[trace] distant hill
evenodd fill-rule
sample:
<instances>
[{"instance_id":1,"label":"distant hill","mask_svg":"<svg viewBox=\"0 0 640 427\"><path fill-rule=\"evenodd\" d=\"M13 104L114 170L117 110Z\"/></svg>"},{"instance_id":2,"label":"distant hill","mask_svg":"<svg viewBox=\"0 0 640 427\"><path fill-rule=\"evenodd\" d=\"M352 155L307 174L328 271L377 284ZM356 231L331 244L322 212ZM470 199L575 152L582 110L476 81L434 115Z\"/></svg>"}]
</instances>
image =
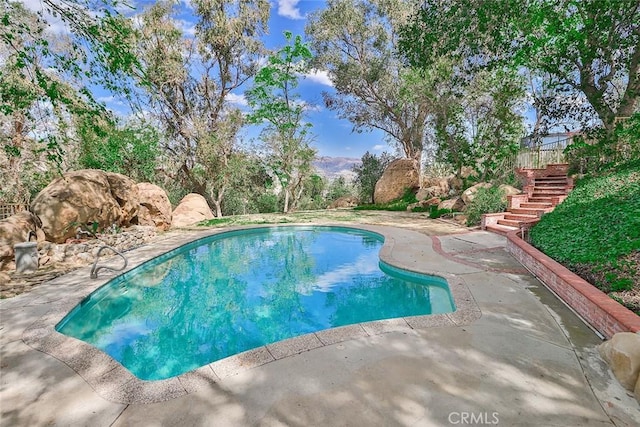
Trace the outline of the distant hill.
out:
<instances>
[{"instance_id":1,"label":"distant hill","mask_svg":"<svg viewBox=\"0 0 640 427\"><path fill-rule=\"evenodd\" d=\"M357 158L341 157L318 157L313 163L314 167L317 169L319 174L328 180L332 180L342 175L348 182L352 182L355 177L355 174L352 170L353 166L361 163L361 160Z\"/></svg>"}]
</instances>

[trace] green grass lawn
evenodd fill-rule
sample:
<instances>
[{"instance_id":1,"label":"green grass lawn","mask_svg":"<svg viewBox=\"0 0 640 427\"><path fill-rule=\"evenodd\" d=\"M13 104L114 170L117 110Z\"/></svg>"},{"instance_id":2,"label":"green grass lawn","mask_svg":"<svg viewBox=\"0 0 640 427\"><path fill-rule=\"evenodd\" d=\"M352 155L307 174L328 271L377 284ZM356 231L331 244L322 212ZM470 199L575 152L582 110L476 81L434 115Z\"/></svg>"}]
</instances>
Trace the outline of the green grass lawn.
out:
<instances>
[{"instance_id":1,"label":"green grass lawn","mask_svg":"<svg viewBox=\"0 0 640 427\"><path fill-rule=\"evenodd\" d=\"M602 176L586 178L577 182L576 187L564 202L555 208L553 212L546 214L530 233L532 244L632 310L640 315L640 160L635 160Z\"/></svg>"}]
</instances>

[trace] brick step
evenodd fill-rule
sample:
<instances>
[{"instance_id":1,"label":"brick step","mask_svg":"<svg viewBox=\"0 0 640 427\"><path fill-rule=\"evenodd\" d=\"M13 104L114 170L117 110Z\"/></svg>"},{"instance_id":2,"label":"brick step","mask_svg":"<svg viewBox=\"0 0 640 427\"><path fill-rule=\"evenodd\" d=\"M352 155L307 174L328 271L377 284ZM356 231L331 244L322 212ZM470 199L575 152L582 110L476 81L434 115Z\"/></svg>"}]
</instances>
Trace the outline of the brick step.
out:
<instances>
[{"instance_id":1,"label":"brick step","mask_svg":"<svg viewBox=\"0 0 640 427\"><path fill-rule=\"evenodd\" d=\"M542 197L547 197L564 196L568 194L568 192L557 192L541 191L537 191L533 190L535 191L531 194L531 197L537 198Z\"/></svg>"},{"instance_id":2,"label":"brick step","mask_svg":"<svg viewBox=\"0 0 640 427\"><path fill-rule=\"evenodd\" d=\"M553 206L551 203L535 202L526 202L520 204L520 208L529 209L540 209L553 208Z\"/></svg>"},{"instance_id":3,"label":"brick step","mask_svg":"<svg viewBox=\"0 0 640 427\"><path fill-rule=\"evenodd\" d=\"M491 225L487 225L485 230L490 231L498 234L505 235L511 231L518 230L518 227L514 227L497 224L493 224Z\"/></svg>"},{"instance_id":4,"label":"brick step","mask_svg":"<svg viewBox=\"0 0 640 427\"><path fill-rule=\"evenodd\" d=\"M565 175L550 175L545 177L540 177L532 178L536 181L552 181L556 180L561 181L565 181L569 178Z\"/></svg>"},{"instance_id":5,"label":"brick step","mask_svg":"<svg viewBox=\"0 0 640 427\"><path fill-rule=\"evenodd\" d=\"M537 187L536 185L533 189L533 192L544 192L552 194L565 193L567 193L567 189L563 187Z\"/></svg>"},{"instance_id":6,"label":"brick step","mask_svg":"<svg viewBox=\"0 0 640 427\"><path fill-rule=\"evenodd\" d=\"M553 186L566 187L568 183L567 180L552 180L540 181L537 179L535 180L534 181L534 186Z\"/></svg>"},{"instance_id":7,"label":"brick step","mask_svg":"<svg viewBox=\"0 0 640 427\"><path fill-rule=\"evenodd\" d=\"M546 203L553 204L552 199L551 197L529 197L527 201L527 202L538 203Z\"/></svg>"},{"instance_id":8,"label":"brick step","mask_svg":"<svg viewBox=\"0 0 640 427\"><path fill-rule=\"evenodd\" d=\"M568 187L564 186L551 185L545 186L546 185L541 186L537 184L533 187L533 191L559 191L566 192Z\"/></svg>"},{"instance_id":9,"label":"brick step","mask_svg":"<svg viewBox=\"0 0 640 427\"><path fill-rule=\"evenodd\" d=\"M526 215L537 216L539 212L543 212L544 213L548 212L552 210L552 208L539 209L525 208L510 208L509 211L510 212L514 214L522 215Z\"/></svg>"},{"instance_id":10,"label":"brick step","mask_svg":"<svg viewBox=\"0 0 640 427\"><path fill-rule=\"evenodd\" d=\"M520 227L521 222L523 222L524 221L512 220L505 219L501 219L496 222L500 225L502 225L509 226L517 228Z\"/></svg>"},{"instance_id":11,"label":"brick step","mask_svg":"<svg viewBox=\"0 0 640 427\"><path fill-rule=\"evenodd\" d=\"M529 214L504 213L504 219L511 220L522 221L526 221L537 220L538 216L534 214L533 215Z\"/></svg>"}]
</instances>

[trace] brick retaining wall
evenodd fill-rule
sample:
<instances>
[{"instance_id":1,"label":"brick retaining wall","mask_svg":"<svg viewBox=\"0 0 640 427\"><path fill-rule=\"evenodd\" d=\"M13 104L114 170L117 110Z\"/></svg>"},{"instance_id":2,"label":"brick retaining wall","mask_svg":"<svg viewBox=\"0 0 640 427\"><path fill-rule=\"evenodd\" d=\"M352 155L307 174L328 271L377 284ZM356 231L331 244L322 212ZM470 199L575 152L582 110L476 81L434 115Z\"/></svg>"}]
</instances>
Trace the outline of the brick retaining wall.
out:
<instances>
[{"instance_id":1,"label":"brick retaining wall","mask_svg":"<svg viewBox=\"0 0 640 427\"><path fill-rule=\"evenodd\" d=\"M553 291L594 328L608 339L618 332L640 332L640 317L608 296L604 293L557 262L521 239L517 230L507 233L507 249L518 261L532 272L542 282Z\"/></svg>"}]
</instances>

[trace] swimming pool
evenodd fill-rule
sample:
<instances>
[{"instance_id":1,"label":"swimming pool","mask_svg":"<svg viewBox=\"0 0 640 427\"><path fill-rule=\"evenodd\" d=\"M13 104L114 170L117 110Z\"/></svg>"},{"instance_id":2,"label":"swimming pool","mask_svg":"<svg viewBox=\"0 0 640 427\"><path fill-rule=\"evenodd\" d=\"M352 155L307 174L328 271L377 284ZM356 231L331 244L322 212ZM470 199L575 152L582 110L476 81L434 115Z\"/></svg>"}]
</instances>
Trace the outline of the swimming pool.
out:
<instances>
[{"instance_id":1,"label":"swimming pool","mask_svg":"<svg viewBox=\"0 0 640 427\"><path fill-rule=\"evenodd\" d=\"M344 227L264 227L222 233L182 246L116 278L86 298L56 326L57 331L90 343L112 356L139 378L149 380L169 378L237 353L288 338L329 328L380 319L451 312L455 307L445 279L401 270L380 262L379 253L384 238L376 233Z\"/></svg>"}]
</instances>

